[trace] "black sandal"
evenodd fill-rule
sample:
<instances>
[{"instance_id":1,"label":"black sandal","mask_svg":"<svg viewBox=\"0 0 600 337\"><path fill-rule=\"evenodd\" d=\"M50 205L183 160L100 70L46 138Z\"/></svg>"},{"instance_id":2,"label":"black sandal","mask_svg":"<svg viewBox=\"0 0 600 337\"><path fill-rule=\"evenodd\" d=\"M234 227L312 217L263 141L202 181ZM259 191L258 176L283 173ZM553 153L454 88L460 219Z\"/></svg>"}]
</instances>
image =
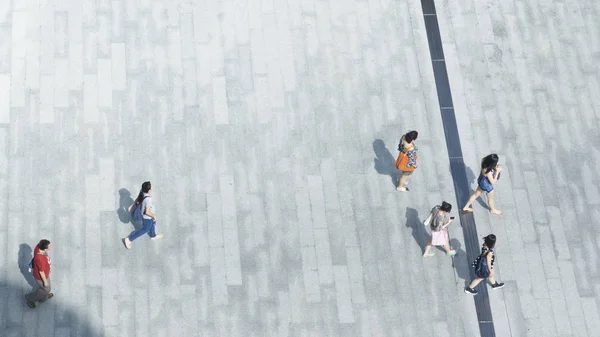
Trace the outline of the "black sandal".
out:
<instances>
[{"instance_id":1,"label":"black sandal","mask_svg":"<svg viewBox=\"0 0 600 337\"><path fill-rule=\"evenodd\" d=\"M36 308L36 304L33 302L29 302L31 301L26 300L27 304L30 308Z\"/></svg>"}]
</instances>

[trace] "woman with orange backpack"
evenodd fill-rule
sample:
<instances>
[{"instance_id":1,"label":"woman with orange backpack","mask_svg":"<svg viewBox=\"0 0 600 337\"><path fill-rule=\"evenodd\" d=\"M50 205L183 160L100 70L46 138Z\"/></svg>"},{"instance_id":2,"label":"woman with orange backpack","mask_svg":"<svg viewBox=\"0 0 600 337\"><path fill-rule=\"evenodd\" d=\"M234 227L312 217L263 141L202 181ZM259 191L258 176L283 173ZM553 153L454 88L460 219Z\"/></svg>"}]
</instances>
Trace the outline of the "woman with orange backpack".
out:
<instances>
[{"instance_id":1,"label":"woman with orange backpack","mask_svg":"<svg viewBox=\"0 0 600 337\"><path fill-rule=\"evenodd\" d=\"M401 139L398 148L400 152L395 163L396 168L402 172L402 174L395 190L405 192L409 190L405 185L406 185L408 177L418 166L416 161L418 160L417 149L414 143L418 136L418 132L413 130L405 134Z\"/></svg>"}]
</instances>

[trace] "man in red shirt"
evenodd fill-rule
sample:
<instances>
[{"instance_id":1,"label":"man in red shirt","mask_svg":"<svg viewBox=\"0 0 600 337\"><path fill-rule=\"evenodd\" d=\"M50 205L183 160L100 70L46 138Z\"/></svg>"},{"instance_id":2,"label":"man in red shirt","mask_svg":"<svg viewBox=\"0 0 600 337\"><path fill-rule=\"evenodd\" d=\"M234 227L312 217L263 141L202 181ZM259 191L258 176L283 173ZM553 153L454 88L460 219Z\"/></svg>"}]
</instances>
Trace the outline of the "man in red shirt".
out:
<instances>
[{"instance_id":1,"label":"man in red shirt","mask_svg":"<svg viewBox=\"0 0 600 337\"><path fill-rule=\"evenodd\" d=\"M51 261L48 253L51 248L51 244L49 240L43 239L38 244L34 250L34 256L32 262L33 266L32 273L36 281L38 288L25 296L27 303L30 308L36 308L36 302L42 302L53 297L51 292L50 278L49 280Z\"/></svg>"}]
</instances>

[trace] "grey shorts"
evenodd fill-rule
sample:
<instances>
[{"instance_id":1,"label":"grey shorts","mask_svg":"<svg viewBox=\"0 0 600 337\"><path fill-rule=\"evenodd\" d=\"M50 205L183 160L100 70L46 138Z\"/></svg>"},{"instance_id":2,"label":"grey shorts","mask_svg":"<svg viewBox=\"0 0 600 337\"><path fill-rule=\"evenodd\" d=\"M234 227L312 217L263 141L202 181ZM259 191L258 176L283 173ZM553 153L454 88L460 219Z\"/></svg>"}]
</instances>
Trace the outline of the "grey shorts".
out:
<instances>
[{"instance_id":1,"label":"grey shorts","mask_svg":"<svg viewBox=\"0 0 600 337\"><path fill-rule=\"evenodd\" d=\"M402 174L402 175L409 176L414 172L402 171L401 170Z\"/></svg>"}]
</instances>

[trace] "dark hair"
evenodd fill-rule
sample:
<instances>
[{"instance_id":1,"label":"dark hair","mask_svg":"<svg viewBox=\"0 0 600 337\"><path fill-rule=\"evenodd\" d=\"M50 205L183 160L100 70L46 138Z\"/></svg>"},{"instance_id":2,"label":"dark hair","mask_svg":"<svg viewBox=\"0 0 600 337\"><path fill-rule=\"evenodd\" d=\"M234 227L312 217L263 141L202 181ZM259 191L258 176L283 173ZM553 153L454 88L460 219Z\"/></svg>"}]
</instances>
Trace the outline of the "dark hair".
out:
<instances>
[{"instance_id":1,"label":"dark hair","mask_svg":"<svg viewBox=\"0 0 600 337\"><path fill-rule=\"evenodd\" d=\"M414 131L410 131L404 135L404 138L407 143L411 143L412 141L416 140L418 136L418 132L413 130Z\"/></svg>"},{"instance_id":2,"label":"dark hair","mask_svg":"<svg viewBox=\"0 0 600 337\"><path fill-rule=\"evenodd\" d=\"M496 240L496 236L494 234L490 234L483 238L484 240L484 245L489 249L493 249L495 245Z\"/></svg>"},{"instance_id":3,"label":"dark hair","mask_svg":"<svg viewBox=\"0 0 600 337\"><path fill-rule=\"evenodd\" d=\"M141 204L144 198L144 193L148 193L151 189L151 182L149 181L147 181L142 184L141 189L136 200L136 203Z\"/></svg>"},{"instance_id":4,"label":"dark hair","mask_svg":"<svg viewBox=\"0 0 600 337\"><path fill-rule=\"evenodd\" d=\"M481 166L482 170L485 170L485 173L488 173L494 169L495 169L496 165L498 164L499 158L497 154L490 154L482 159Z\"/></svg>"},{"instance_id":5,"label":"dark hair","mask_svg":"<svg viewBox=\"0 0 600 337\"><path fill-rule=\"evenodd\" d=\"M41 250L45 250L49 248L48 247L50 243L50 241L46 239L42 239L38 244L38 248Z\"/></svg>"},{"instance_id":6,"label":"dark hair","mask_svg":"<svg viewBox=\"0 0 600 337\"><path fill-rule=\"evenodd\" d=\"M446 212L450 212L452 208L452 205L444 201L443 201L440 207L440 210Z\"/></svg>"}]
</instances>

